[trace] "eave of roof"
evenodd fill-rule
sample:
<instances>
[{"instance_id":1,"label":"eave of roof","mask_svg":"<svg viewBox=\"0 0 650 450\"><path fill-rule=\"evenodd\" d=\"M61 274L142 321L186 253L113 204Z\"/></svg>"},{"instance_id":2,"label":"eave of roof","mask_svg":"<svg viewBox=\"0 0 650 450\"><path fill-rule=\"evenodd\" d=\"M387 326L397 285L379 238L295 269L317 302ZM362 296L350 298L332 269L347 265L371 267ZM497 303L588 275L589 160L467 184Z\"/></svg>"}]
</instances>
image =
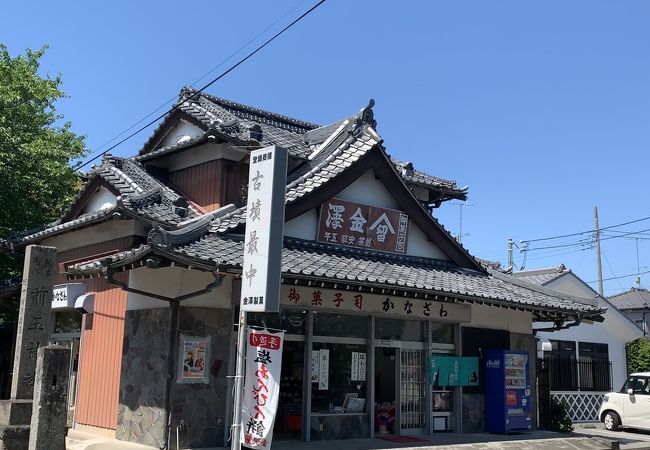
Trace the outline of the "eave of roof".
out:
<instances>
[{"instance_id":1,"label":"eave of roof","mask_svg":"<svg viewBox=\"0 0 650 450\"><path fill-rule=\"evenodd\" d=\"M463 269L448 262L426 258L386 254L368 250L351 250L346 248L292 238L286 238L283 254L283 277L286 282L290 280L307 283L329 283L356 289L361 288L400 295L426 299L441 296L447 300L483 304L533 312L537 320L559 320L576 315L585 318L597 319L605 311L576 302L574 298L497 273L486 274ZM144 245L130 251L116 253L108 259L88 261L67 268L69 279L102 275L110 271L127 270L144 266L146 257L153 255L190 267L240 275L243 258L243 240L237 236L220 236L213 234L187 245L174 248L156 245Z\"/></svg>"}]
</instances>

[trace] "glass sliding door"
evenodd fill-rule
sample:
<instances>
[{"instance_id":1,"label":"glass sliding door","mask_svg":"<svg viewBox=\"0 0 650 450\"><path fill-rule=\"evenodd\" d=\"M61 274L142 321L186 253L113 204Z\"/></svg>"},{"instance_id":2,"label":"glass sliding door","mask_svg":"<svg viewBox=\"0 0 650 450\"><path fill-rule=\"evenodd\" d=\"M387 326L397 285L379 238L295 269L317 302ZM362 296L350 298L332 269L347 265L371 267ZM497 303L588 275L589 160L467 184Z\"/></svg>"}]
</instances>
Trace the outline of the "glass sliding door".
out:
<instances>
[{"instance_id":1,"label":"glass sliding door","mask_svg":"<svg viewBox=\"0 0 650 450\"><path fill-rule=\"evenodd\" d=\"M400 349L399 389L400 395L400 407L399 412L400 434L422 434L425 430L427 425L426 418L427 405L426 394L427 383L426 376L426 364L423 350Z\"/></svg>"}]
</instances>

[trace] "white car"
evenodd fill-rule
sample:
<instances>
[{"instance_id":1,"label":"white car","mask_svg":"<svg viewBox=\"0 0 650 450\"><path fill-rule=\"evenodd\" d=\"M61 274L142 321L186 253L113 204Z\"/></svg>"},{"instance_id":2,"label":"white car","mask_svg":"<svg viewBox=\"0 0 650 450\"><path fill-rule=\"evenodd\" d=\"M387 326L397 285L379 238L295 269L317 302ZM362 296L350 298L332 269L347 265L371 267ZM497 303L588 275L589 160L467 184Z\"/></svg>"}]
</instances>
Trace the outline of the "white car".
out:
<instances>
[{"instance_id":1,"label":"white car","mask_svg":"<svg viewBox=\"0 0 650 450\"><path fill-rule=\"evenodd\" d=\"M622 427L629 427L650 430L650 372L644 372L631 374L619 392L612 392L605 395L598 416L605 426L607 430L615 431Z\"/></svg>"}]
</instances>

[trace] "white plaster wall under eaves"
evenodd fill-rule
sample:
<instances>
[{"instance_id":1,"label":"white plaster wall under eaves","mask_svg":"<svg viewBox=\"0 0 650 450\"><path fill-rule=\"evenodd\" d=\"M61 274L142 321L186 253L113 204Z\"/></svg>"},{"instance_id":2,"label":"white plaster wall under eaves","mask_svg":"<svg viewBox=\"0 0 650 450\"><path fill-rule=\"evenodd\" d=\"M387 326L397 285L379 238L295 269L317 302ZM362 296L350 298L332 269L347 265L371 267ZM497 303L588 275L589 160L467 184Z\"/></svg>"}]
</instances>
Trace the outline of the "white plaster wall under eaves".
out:
<instances>
[{"instance_id":1,"label":"white plaster wall under eaves","mask_svg":"<svg viewBox=\"0 0 650 450\"><path fill-rule=\"evenodd\" d=\"M181 120L180 122L169 131L158 147L159 148L178 144L202 135L203 131L198 127Z\"/></svg>"},{"instance_id":2,"label":"white plaster wall under eaves","mask_svg":"<svg viewBox=\"0 0 650 450\"><path fill-rule=\"evenodd\" d=\"M115 195L114 195L106 189L102 187L90 198L87 204L83 209L82 213L87 213L94 212L113 207L117 204L117 200Z\"/></svg>"},{"instance_id":3,"label":"white plaster wall under eaves","mask_svg":"<svg viewBox=\"0 0 650 450\"><path fill-rule=\"evenodd\" d=\"M401 209L398 203L381 181L376 178L373 170L369 170L350 185L334 197L367 205L399 210ZM443 260L449 260L448 256L438 247L429 241L425 233L410 220L410 224L407 247L407 255L432 258ZM318 211L313 209L285 223L284 235L309 240L316 240L318 227Z\"/></svg>"},{"instance_id":4,"label":"white plaster wall under eaves","mask_svg":"<svg viewBox=\"0 0 650 450\"><path fill-rule=\"evenodd\" d=\"M174 297L201 290L214 280L212 273L177 267L165 267L157 269L151 269L144 267L129 271L129 287L141 290L148 293L152 293L168 297ZM220 286L211 291L186 300L181 303L181 307L199 307L225 309L230 308L232 293L232 281L231 277L225 277ZM127 310L147 309L164 307L168 307L168 302L149 297L145 295L129 292Z\"/></svg>"}]
</instances>

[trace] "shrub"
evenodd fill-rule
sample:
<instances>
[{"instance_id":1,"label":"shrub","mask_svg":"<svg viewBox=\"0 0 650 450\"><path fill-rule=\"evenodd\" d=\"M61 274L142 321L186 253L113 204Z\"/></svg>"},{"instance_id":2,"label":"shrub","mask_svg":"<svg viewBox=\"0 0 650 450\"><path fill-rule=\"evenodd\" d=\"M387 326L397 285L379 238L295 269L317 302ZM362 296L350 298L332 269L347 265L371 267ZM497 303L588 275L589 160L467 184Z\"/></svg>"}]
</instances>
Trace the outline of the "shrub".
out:
<instances>
[{"instance_id":1,"label":"shrub","mask_svg":"<svg viewBox=\"0 0 650 450\"><path fill-rule=\"evenodd\" d=\"M559 402L554 397L551 401L550 418L550 428L555 431L566 433L573 431L572 419L570 417L568 413L569 408L565 400Z\"/></svg>"}]
</instances>

